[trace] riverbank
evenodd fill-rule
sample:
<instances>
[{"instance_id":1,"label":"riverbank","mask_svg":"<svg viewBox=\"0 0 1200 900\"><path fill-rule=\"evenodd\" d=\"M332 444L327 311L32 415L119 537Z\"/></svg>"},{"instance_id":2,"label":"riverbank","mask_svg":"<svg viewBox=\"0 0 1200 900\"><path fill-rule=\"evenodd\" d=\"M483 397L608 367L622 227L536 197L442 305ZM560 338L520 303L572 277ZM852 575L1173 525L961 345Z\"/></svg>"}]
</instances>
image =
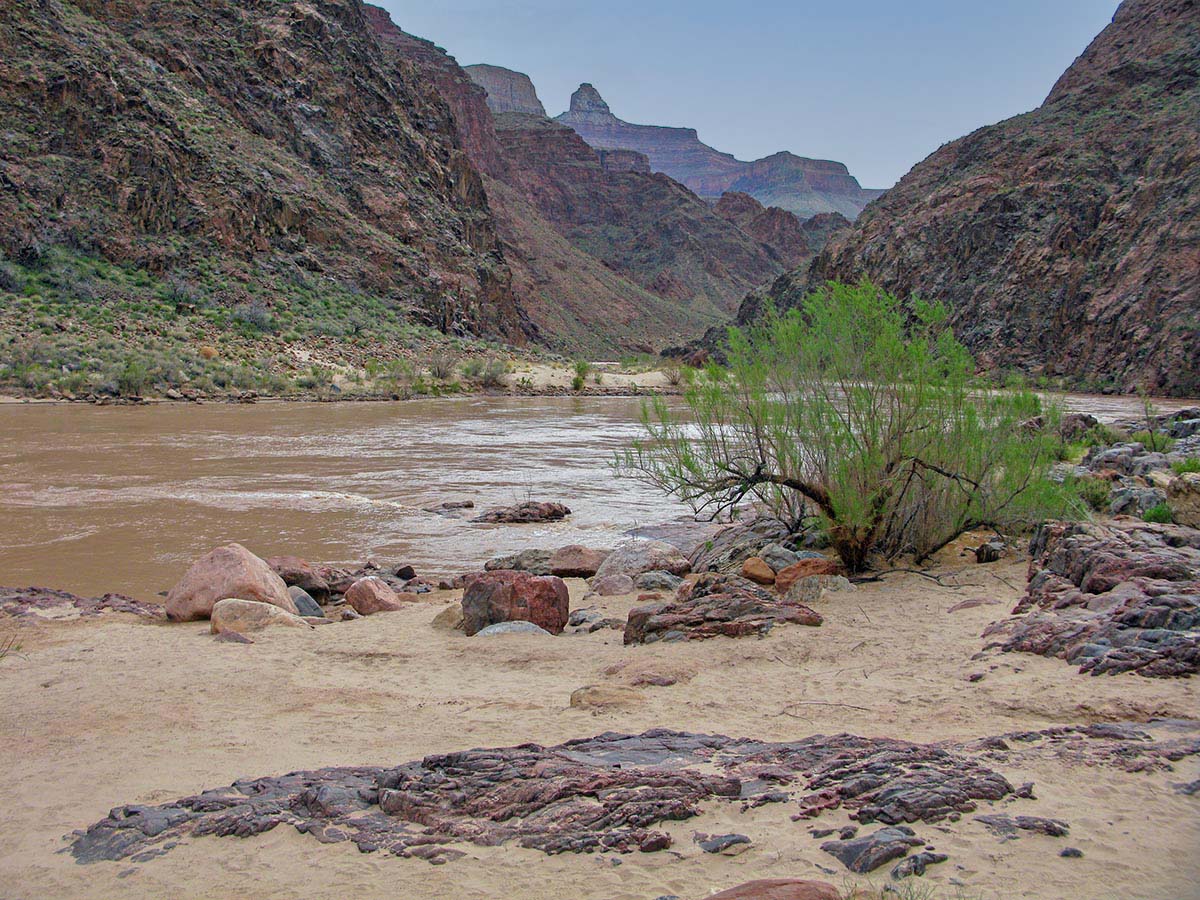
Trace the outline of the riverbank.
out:
<instances>
[{"instance_id":1,"label":"riverbank","mask_svg":"<svg viewBox=\"0 0 1200 900\"><path fill-rule=\"evenodd\" d=\"M434 898L557 898L567 883L582 900L642 900L671 894L692 900L752 878L809 877L837 884L886 885L888 866L869 876L853 876L809 832L854 826L844 809L809 820L788 821L795 804L706 803L698 817L662 824L673 844L666 852L545 855L539 850L455 843L462 856L442 865L319 842L284 825L252 838L190 837L163 855L78 866L64 850L69 836L123 803L159 803L242 778L325 766L394 765L444 752L536 742L546 745L612 730L634 734L656 727L785 741L841 732L959 746L979 738L1079 725L1191 718L1200 704L1196 680L1082 676L1059 660L985 650L979 634L1017 601L1024 579L1023 559L985 566L964 563L957 547L925 575L901 572L813 602L826 622L819 628L779 627L765 637L625 647L618 631L467 638L434 622L461 592L436 591L396 612L310 630L278 629L257 634L252 645L213 643L207 623L146 625L122 615L23 629L21 651L0 665L0 751L10 761L3 790L6 819L0 861L8 898L93 897L344 896ZM1142 771L1084 755L1090 744L1081 737L1068 754L1027 741L987 762L1015 786L1030 780L1033 799L982 803L977 815L1009 813L1067 822L1066 838L1021 831L1015 840L992 834L974 814L913 828L950 861L929 867L920 886L946 898L1192 897L1197 880L1195 799L1174 787L1200 777L1196 756ZM585 582L568 579L572 605L622 619L638 601L634 594L584 600ZM738 856L705 853L694 834L747 834L751 845ZM587 686L609 689L610 701L572 704L572 694Z\"/></svg>"}]
</instances>

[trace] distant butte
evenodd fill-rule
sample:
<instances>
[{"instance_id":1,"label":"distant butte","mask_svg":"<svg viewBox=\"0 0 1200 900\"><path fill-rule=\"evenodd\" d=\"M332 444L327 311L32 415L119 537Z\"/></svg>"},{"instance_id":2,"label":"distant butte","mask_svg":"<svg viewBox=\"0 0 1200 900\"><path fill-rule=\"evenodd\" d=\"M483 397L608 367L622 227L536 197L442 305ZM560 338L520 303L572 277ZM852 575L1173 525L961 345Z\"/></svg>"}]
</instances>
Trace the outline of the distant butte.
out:
<instances>
[{"instance_id":1,"label":"distant butte","mask_svg":"<svg viewBox=\"0 0 1200 900\"><path fill-rule=\"evenodd\" d=\"M591 146L601 150L624 149L640 152L648 156L652 170L666 174L690 188L701 197L714 199L731 190L746 193L766 206L781 207L804 219L822 213L839 213L852 220L883 191L862 188L842 162L810 159L783 152L747 163L702 143L695 129L631 124L616 117L595 87L584 82L572 96L569 111L555 118L573 129Z\"/></svg>"}]
</instances>

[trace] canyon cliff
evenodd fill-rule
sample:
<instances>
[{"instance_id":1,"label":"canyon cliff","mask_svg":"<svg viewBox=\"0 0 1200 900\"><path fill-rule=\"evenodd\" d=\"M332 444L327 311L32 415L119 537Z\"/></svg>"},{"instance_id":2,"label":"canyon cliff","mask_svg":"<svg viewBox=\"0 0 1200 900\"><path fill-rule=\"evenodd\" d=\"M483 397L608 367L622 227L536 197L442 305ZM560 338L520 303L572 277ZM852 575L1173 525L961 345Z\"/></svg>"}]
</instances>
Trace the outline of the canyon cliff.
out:
<instances>
[{"instance_id":1,"label":"canyon cliff","mask_svg":"<svg viewBox=\"0 0 1200 900\"><path fill-rule=\"evenodd\" d=\"M1080 388L1200 395L1200 9L1196 0L1125 0L1111 22L1059 80L1040 107L947 144L919 164L860 217L852 229L835 236L810 267L783 275L766 293L749 295L737 317L742 324L753 319L765 296L779 306L791 306L827 280L854 281L865 276L902 297L918 296L947 303L955 332L973 352L981 368L1057 378Z\"/></svg>"},{"instance_id":2,"label":"canyon cliff","mask_svg":"<svg viewBox=\"0 0 1200 900\"><path fill-rule=\"evenodd\" d=\"M778 206L804 219L822 213L838 213L852 220L883 191L863 189L842 163L804 158L785 152L747 163L702 143L695 129L631 124L616 117L594 86L585 83L571 96L570 109L556 120L576 130L590 146L601 150L630 149L646 154L654 171L663 172L693 190L698 196L714 199L729 191L748 193L766 206Z\"/></svg>"},{"instance_id":3,"label":"canyon cliff","mask_svg":"<svg viewBox=\"0 0 1200 900\"><path fill-rule=\"evenodd\" d=\"M364 315L424 323L443 331L523 342L531 329L516 301L480 176L465 154L459 132L491 125L459 120L415 67L386 59L359 0L322 0L312 3L118 0L21 0L9 3L0 30L0 251L31 274L51 261L96 270L89 289L119 297L122 290L96 281L113 273L138 284L169 278L179 293L209 309L252 304L259 320L288 311L298 293L321 308L348 302Z\"/></svg>"}]
</instances>

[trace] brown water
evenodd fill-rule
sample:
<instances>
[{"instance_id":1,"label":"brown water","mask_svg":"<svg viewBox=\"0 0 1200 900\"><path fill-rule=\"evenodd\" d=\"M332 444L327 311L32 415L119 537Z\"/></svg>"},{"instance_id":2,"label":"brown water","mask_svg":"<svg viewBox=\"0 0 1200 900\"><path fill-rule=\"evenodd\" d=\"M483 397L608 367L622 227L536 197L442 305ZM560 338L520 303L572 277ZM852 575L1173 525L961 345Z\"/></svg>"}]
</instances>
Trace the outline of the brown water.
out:
<instances>
[{"instance_id":1,"label":"brown water","mask_svg":"<svg viewBox=\"0 0 1200 900\"><path fill-rule=\"evenodd\" d=\"M574 542L611 547L630 527L673 521L687 510L638 482L616 477L607 463L638 434L639 399L557 398L467 398L389 403L289 404L118 407L0 404L0 585L57 587L88 595L116 591L147 599L173 584L192 559L222 542L239 541L260 555L293 554L321 562L350 563L373 557L383 562L410 563L421 573L446 574L471 570L491 556L530 547L552 547ZM574 512L566 521L545 525L501 526L479 525L422 511L445 501L471 499L479 510L528 498L566 502ZM1133 417L1140 412L1137 399L1070 395L1066 405L1108 419ZM1163 402L1164 411L1187 404Z\"/></svg>"},{"instance_id":2,"label":"brown water","mask_svg":"<svg viewBox=\"0 0 1200 900\"><path fill-rule=\"evenodd\" d=\"M611 547L630 526L665 522L687 512L645 485L615 476L608 463L638 432L639 400L616 398L466 398L390 403L217 405L158 405L150 407L0 406L0 586L47 585L90 595L112 590L147 599L174 583L192 559L216 545L236 540L261 555L293 554L321 562L357 562L368 558L415 565L418 572L444 574L472 570L493 555L530 547L553 547L575 542ZM422 510L449 500L474 500L477 512L530 498L566 502L574 513L565 521L544 525L484 526Z\"/></svg>"}]
</instances>

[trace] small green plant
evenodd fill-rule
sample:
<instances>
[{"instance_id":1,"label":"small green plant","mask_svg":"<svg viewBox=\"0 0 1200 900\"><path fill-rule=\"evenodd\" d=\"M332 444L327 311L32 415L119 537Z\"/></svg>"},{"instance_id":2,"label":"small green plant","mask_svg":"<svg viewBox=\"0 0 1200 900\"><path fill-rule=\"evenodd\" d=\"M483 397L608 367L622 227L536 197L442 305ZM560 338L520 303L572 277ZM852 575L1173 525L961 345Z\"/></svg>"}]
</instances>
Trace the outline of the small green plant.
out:
<instances>
[{"instance_id":1,"label":"small green plant","mask_svg":"<svg viewBox=\"0 0 1200 900\"><path fill-rule=\"evenodd\" d=\"M1072 475L1066 479L1064 484L1067 489L1074 492L1092 511L1103 511L1108 508L1111 491L1111 485L1106 479L1091 477L1078 478Z\"/></svg>"},{"instance_id":2,"label":"small green plant","mask_svg":"<svg viewBox=\"0 0 1200 900\"><path fill-rule=\"evenodd\" d=\"M1174 440L1167 435L1148 430L1134 432L1129 438L1133 441L1139 443L1148 451L1161 453L1170 451L1174 445Z\"/></svg>"},{"instance_id":3,"label":"small green plant","mask_svg":"<svg viewBox=\"0 0 1200 900\"><path fill-rule=\"evenodd\" d=\"M436 352L429 359L429 371L430 377L439 381L446 381L452 377L457 368L457 359L449 353L443 352Z\"/></svg>"},{"instance_id":4,"label":"small green plant","mask_svg":"<svg viewBox=\"0 0 1200 900\"><path fill-rule=\"evenodd\" d=\"M576 376L582 379L586 379L588 375L592 372L593 367L587 360L577 360L573 366L573 370Z\"/></svg>"},{"instance_id":5,"label":"small green plant","mask_svg":"<svg viewBox=\"0 0 1200 900\"><path fill-rule=\"evenodd\" d=\"M1143 520L1149 523L1170 524L1173 520L1173 516L1170 507L1165 503L1160 503L1144 511Z\"/></svg>"},{"instance_id":6,"label":"small green plant","mask_svg":"<svg viewBox=\"0 0 1200 900\"><path fill-rule=\"evenodd\" d=\"M584 377L578 374L575 374L572 379L571 385L573 390L577 392L581 391L585 385L585 381Z\"/></svg>"},{"instance_id":7,"label":"small green plant","mask_svg":"<svg viewBox=\"0 0 1200 900\"><path fill-rule=\"evenodd\" d=\"M131 358L126 361L124 367L118 376L116 382L119 393L124 396L140 396L149 382L149 372L144 363L139 360Z\"/></svg>"},{"instance_id":8,"label":"small green plant","mask_svg":"<svg viewBox=\"0 0 1200 900\"><path fill-rule=\"evenodd\" d=\"M479 379L484 367L484 363L482 359L476 357L467 359L462 365L461 370L463 377L471 381L475 381Z\"/></svg>"},{"instance_id":9,"label":"small green plant","mask_svg":"<svg viewBox=\"0 0 1200 900\"><path fill-rule=\"evenodd\" d=\"M672 386L679 386L682 382L684 377L683 366L678 360L672 359L664 360L661 370L668 384Z\"/></svg>"},{"instance_id":10,"label":"small green plant","mask_svg":"<svg viewBox=\"0 0 1200 900\"><path fill-rule=\"evenodd\" d=\"M1190 457L1183 460L1172 463L1172 469L1175 473L1180 475L1200 472L1200 457Z\"/></svg>"}]
</instances>

